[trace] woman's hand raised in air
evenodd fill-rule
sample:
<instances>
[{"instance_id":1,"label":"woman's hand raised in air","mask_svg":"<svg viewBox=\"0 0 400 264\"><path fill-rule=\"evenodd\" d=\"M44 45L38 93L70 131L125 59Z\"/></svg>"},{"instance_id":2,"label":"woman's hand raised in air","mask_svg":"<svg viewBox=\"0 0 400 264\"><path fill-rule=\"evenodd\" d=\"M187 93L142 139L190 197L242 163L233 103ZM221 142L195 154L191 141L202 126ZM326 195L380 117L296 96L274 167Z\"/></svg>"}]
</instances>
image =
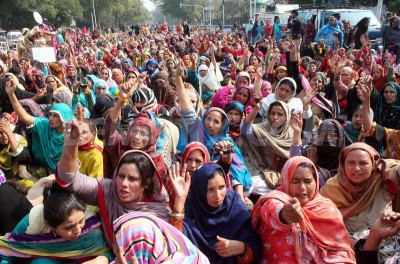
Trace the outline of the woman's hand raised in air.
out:
<instances>
[{"instance_id":1,"label":"woman's hand raised in air","mask_svg":"<svg viewBox=\"0 0 400 264\"><path fill-rule=\"evenodd\" d=\"M80 137L82 133L82 130L77 120L72 120L70 121L65 123L64 126L64 146L72 147L74 146L78 146L78 144Z\"/></svg>"},{"instance_id":2,"label":"woman's hand raised in air","mask_svg":"<svg viewBox=\"0 0 400 264\"><path fill-rule=\"evenodd\" d=\"M187 164L183 164L182 170L179 162L174 163L176 164L172 164L171 168L169 171L168 176L169 174L169 179L171 182L173 186L176 197L186 199L187 196L190 188L191 182L191 177L189 173L188 171L187 173Z\"/></svg>"}]
</instances>

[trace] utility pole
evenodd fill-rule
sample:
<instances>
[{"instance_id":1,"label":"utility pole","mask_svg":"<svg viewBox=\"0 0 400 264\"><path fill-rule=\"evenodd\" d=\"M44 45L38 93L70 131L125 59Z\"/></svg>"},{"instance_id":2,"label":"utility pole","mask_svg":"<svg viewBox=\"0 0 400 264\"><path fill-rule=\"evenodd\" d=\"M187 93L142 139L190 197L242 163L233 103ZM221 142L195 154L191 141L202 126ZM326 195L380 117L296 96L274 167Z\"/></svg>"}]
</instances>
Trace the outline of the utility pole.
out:
<instances>
[{"instance_id":1,"label":"utility pole","mask_svg":"<svg viewBox=\"0 0 400 264\"><path fill-rule=\"evenodd\" d=\"M97 27L96 13L95 10L94 0L92 0L93 9L93 13L94 17L95 27Z\"/></svg>"},{"instance_id":2,"label":"utility pole","mask_svg":"<svg viewBox=\"0 0 400 264\"><path fill-rule=\"evenodd\" d=\"M249 0L249 20L252 19L252 2L253 1Z\"/></svg>"},{"instance_id":3,"label":"utility pole","mask_svg":"<svg viewBox=\"0 0 400 264\"><path fill-rule=\"evenodd\" d=\"M211 10L211 0L209 0L209 10L210 22L209 20L210 29L211 31L212 23L212 18L211 13L212 15Z\"/></svg>"},{"instance_id":4,"label":"utility pole","mask_svg":"<svg viewBox=\"0 0 400 264\"><path fill-rule=\"evenodd\" d=\"M376 16L378 19L379 21L380 19L380 15L381 17L382 13L383 0L378 0L377 7Z\"/></svg>"},{"instance_id":5,"label":"utility pole","mask_svg":"<svg viewBox=\"0 0 400 264\"><path fill-rule=\"evenodd\" d=\"M92 29L94 30L95 27L94 22L93 12L91 12L92 24Z\"/></svg>"},{"instance_id":6,"label":"utility pole","mask_svg":"<svg viewBox=\"0 0 400 264\"><path fill-rule=\"evenodd\" d=\"M224 1L226 0L222 0L222 25L224 30L225 21L223 20L225 20L224 13Z\"/></svg>"}]
</instances>

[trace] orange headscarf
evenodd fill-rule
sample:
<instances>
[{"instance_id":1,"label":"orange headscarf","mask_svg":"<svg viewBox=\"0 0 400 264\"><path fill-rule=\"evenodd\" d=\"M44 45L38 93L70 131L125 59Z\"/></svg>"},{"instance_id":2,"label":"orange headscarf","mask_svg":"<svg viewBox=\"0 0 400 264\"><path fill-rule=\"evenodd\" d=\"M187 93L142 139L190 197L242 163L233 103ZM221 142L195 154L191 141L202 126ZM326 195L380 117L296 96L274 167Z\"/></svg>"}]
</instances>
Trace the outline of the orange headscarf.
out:
<instances>
[{"instance_id":1,"label":"orange headscarf","mask_svg":"<svg viewBox=\"0 0 400 264\"><path fill-rule=\"evenodd\" d=\"M371 76L375 68L378 68L381 72L381 77L377 80L372 80L372 82L375 88L380 92L384 86L386 82L386 77L387 73L386 69L382 66L378 64L374 64L376 65L373 65L371 74Z\"/></svg>"},{"instance_id":2,"label":"orange headscarf","mask_svg":"<svg viewBox=\"0 0 400 264\"><path fill-rule=\"evenodd\" d=\"M305 157L301 156L296 156L288 160L285 164L281 172L281 180L282 184L277 190L269 192L259 199L252 211L253 227L257 232L262 224L260 216L263 205L271 199L275 199L285 203L290 199L289 193L290 183L299 164L303 163L312 164L314 169L313 173L316 183L314 196L304 205L302 205L303 220L299 223L291 224L294 240L294 250L298 263L303 263L302 255L314 256L313 263L331 263L333 258L342 263L355 263L354 253L350 245L348 233L343 222L343 218L332 201L318 194L319 182L316 169L312 161ZM316 248L321 251L321 253L309 252ZM341 251L342 254L334 254L334 257L329 253ZM307 242L314 245L307 246ZM338 260L339 255L341 259Z\"/></svg>"},{"instance_id":3,"label":"orange headscarf","mask_svg":"<svg viewBox=\"0 0 400 264\"><path fill-rule=\"evenodd\" d=\"M324 196L329 198L334 202L341 212L344 219L354 216L367 209L371 205L383 184L385 184L389 193L396 193L398 188L397 169L397 165L394 163L390 163L380 158L378 152L370 146L364 143L359 142L343 148L339 156L339 170L338 174L327 181L320 193ZM356 188L350 180L346 177L345 168L345 160L348 154L354 150L362 150L366 152L370 155L374 168L369 179L360 187Z\"/></svg>"}]
</instances>

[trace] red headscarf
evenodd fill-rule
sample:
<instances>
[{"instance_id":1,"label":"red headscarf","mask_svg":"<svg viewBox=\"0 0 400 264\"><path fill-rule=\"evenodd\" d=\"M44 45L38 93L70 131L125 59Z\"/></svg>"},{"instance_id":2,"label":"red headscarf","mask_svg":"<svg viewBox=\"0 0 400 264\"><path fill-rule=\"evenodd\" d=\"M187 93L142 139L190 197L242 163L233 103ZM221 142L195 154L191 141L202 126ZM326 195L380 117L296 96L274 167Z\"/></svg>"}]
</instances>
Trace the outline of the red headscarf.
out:
<instances>
[{"instance_id":1,"label":"red headscarf","mask_svg":"<svg viewBox=\"0 0 400 264\"><path fill-rule=\"evenodd\" d=\"M204 163L208 163L210 162L210 158L209 153L207 149L202 143L198 142L192 142L188 144L184 150L182 160L182 164L185 164L192 153L198 150L199 151L203 154L203 159Z\"/></svg>"}]
</instances>

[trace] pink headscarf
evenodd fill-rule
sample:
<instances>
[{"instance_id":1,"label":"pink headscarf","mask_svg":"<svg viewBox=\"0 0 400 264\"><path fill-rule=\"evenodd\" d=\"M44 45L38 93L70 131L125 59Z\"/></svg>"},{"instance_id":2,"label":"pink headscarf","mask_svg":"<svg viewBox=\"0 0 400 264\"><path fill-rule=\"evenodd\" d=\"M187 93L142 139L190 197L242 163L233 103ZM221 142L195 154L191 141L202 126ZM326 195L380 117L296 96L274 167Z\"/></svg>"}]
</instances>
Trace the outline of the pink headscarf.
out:
<instances>
[{"instance_id":1,"label":"pink headscarf","mask_svg":"<svg viewBox=\"0 0 400 264\"><path fill-rule=\"evenodd\" d=\"M270 94L268 90L263 90L263 87L270 86L272 90L272 85L269 81L263 80L261 85L261 89L262 97L264 98L268 96Z\"/></svg>"}]
</instances>

